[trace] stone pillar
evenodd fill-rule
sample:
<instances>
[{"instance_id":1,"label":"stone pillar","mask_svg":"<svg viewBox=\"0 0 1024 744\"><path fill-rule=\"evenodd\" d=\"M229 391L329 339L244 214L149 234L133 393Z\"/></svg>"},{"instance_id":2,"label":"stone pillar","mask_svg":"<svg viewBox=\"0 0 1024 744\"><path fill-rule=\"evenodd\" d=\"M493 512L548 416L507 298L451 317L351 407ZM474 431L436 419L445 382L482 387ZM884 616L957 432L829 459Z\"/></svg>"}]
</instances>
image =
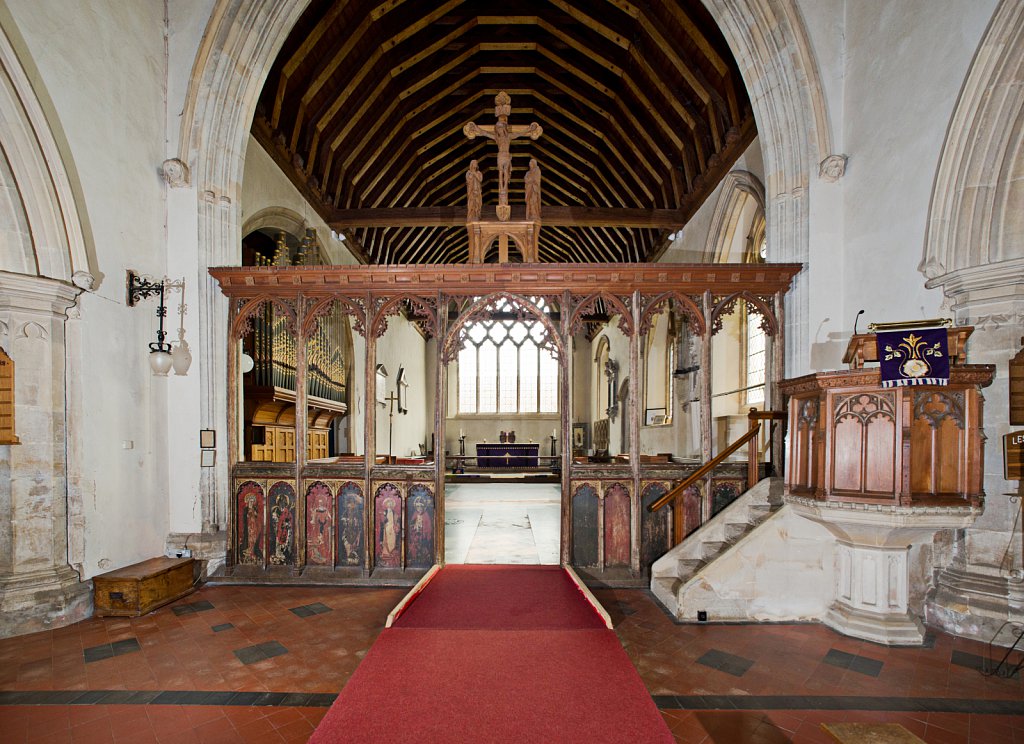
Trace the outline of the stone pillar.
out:
<instances>
[{"instance_id":1,"label":"stone pillar","mask_svg":"<svg viewBox=\"0 0 1024 744\"><path fill-rule=\"evenodd\" d=\"M992 286L1006 280L998 263L969 272L975 286L961 287L959 282L947 281L957 291L956 324L975 325L968 347L969 363L996 365L996 375L991 386L984 391L984 422L986 441L984 460L985 511L973 526L956 534L947 563L937 574L935 585L928 596L925 608L927 621L949 632L987 642L993 639L1004 623L1024 621L1024 547L1022 541L1020 509L1021 483L1003 479L1002 439L1005 434L1018 428L1009 426L1009 395L1008 362L1018 351L1024 320L1024 287L1018 284L1007 287ZM995 642L1001 643L1013 642L1004 632Z\"/></svg>"},{"instance_id":2,"label":"stone pillar","mask_svg":"<svg viewBox=\"0 0 1024 744\"><path fill-rule=\"evenodd\" d=\"M1024 170L1024 135L1019 124L1024 116L1024 88L1021 84L1021 61L1024 57L1024 0L1000 0L972 62L951 119L934 184L923 259L919 268L928 279L927 288L941 288L958 325L972 325L976 328L968 344L968 362L996 364L996 377L985 393L985 432L987 439L984 467L985 513L971 529L957 533L946 567L939 572L926 604L927 620L952 632L988 642L1006 622L1024 623L1024 551L1019 514L1022 483L1006 481L1002 476L1001 438L1010 430L1008 404L1008 361L1018 350L1024 318L1024 256L1021 249L1024 215L1020 207L1020 175ZM995 642L1008 643L1004 633Z\"/></svg>"},{"instance_id":3,"label":"stone pillar","mask_svg":"<svg viewBox=\"0 0 1024 744\"><path fill-rule=\"evenodd\" d=\"M69 284L40 277L0 272L0 341L15 364L15 416L20 445L0 446L0 638L62 626L87 618L93 612L90 585L82 581L68 563L66 372L65 326L67 310L73 306L81 290Z\"/></svg>"}]
</instances>

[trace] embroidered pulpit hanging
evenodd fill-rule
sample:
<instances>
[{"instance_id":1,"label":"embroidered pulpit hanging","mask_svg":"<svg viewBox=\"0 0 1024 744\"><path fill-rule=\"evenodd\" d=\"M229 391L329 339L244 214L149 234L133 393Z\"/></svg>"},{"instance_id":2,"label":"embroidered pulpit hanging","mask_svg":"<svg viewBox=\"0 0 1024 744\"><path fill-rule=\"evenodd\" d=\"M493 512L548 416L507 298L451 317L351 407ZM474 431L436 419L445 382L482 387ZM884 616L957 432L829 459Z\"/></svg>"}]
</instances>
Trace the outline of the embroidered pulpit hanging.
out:
<instances>
[{"instance_id":1,"label":"embroidered pulpit hanging","mask_svg":"<svg viewBox=\"0 0 1024 744\"><path fill-rule=\"evenodd\" d=\"M909 385L947 385L949 377L949 364L947 328L922 328L897 331L878 331L876 340L881 373L881 383L884 388Z\"/></svg>"}]
</instances>

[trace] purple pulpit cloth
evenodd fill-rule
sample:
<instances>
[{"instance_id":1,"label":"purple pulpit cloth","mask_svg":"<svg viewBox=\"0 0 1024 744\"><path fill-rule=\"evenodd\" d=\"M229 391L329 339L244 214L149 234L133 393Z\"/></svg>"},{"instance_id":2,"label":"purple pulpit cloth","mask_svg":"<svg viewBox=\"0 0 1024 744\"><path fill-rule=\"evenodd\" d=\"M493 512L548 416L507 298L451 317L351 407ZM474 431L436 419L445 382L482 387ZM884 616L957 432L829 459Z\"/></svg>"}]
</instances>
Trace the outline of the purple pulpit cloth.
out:
<instances>
[{"instance_id":1,"label":"purple pulpit cloth","mask_svg":"<svg viewBox=\"0 0 1024 744\"><path fill-rule=\"evenodd\" d=\"M883 387L891 387L911 385L947 385L949 377L949 359L946 327L923 329L912 329L901 331L877 332L876 337L877 348L881 371L881 383Z\"/></svg>"}]
</instances>

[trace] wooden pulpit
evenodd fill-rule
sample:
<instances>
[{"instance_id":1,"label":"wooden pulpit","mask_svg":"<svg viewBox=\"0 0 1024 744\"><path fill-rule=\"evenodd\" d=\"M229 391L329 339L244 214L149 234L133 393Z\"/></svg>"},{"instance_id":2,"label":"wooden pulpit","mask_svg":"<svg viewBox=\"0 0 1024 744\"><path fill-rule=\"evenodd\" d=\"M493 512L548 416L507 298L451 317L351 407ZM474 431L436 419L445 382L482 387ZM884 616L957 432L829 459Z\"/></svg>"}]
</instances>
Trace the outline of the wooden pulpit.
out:
<instances>
[{"instance_id":1,"label":"wooden pulpit","mask_svg":"<svg viewBox=\"0 0 1024 744\"><path fill-rule=\"evenodd\" d=\"M882 388L879 369L862 366L878 358L873 334L859 334L852 337L844 359L852 369L817 373L783 381L779 388L788 399L788 442L786 484L790 493L827 501L893 504L904 506L964 503L980 504L983 496L983 425L981 389L992 382L994 365L963 365L965 344L973 327L956 327L948 329L951 363L949 383L945 386L927 385Z\"/></svg>"}]
</instances>

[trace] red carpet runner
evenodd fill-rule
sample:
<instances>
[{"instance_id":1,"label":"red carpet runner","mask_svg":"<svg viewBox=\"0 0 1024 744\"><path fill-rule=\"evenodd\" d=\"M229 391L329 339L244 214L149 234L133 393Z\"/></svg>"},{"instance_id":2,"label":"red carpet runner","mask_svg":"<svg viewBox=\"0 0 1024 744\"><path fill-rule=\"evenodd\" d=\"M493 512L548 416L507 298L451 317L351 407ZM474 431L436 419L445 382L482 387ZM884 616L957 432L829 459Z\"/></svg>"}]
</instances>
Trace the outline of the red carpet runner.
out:
<instances>
[{"instance_id":1,"label":"red carpet runner","mask_svg":"<svg viewBox=\"0 0 1024 744\"><path fill-rule=\"evenodd\" d=\"M609 630L562 568L551 566L449 566L440 571L391 628L383 631L309 741L315 744L342 742L414 742L422 744L472 742L671 743L674 739L613 631Z\"/></svg>"}]
</instances>

